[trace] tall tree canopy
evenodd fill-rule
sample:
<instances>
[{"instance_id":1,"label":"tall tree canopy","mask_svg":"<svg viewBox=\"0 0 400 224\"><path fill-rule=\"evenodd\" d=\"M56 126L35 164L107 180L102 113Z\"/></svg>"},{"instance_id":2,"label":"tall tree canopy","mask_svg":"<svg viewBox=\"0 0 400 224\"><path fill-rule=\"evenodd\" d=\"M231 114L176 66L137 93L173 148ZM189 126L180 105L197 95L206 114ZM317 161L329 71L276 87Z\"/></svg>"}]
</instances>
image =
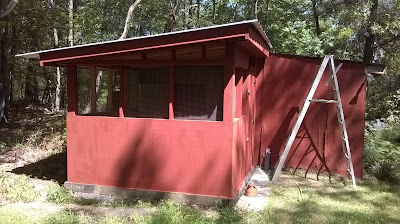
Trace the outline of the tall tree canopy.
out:
<instances>
[{"instance_id":1,"label":"tall tree canopy","mask_svg":"<svg viewBox=\"0 0 400 224\"><path fill-rule=\"evenodd\" d=\"M369 119L384 117L399 113L400 81L400 0L223 0L170 0L164 1L146 0L0 0L0 16L7 12L0 20L0 81L4 87L7 103L20 100L54 104L55 100L51 93L58 91L57 95L61 97L61 101L57 103L63 105L65 101L65 76L58 76L64 71L58 71L54 68L40 68L35 61L13 57L16 53L95 42L137 36L194 28L258 18L274 46L273 52L318 56L326 54L334 54L336 58L356 60L368 63L385 63L388 67L388 75L370 83L368 91L367 114ZM17 7L10 5L18 2Z\"/></svg>"}]
</instances>

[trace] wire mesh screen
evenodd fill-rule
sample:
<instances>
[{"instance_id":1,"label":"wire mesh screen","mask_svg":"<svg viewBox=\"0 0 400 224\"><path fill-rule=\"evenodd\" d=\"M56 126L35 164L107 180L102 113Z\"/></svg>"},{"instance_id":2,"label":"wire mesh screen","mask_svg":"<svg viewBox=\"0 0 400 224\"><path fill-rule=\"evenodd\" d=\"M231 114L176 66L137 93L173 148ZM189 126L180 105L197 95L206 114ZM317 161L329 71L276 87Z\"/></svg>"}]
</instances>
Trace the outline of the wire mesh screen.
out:
<instances>
[{"instance_id":1,"label":"wire mesh screen","mask_svg":"<svg viewBox=\"0 0 400 224\"><path fill-rule=\"evenodd\" d=\"M157 68L154 69L128 70L126 78L127 88L126 116L132 117L149 118L162 118L166 119L170 116L168 116L169 76L169 68Z\"/></svg>"},{"instance_id":2,"label":"wire mesh screen","mask_svg":"<svg viewBox=\"0 0 400 224\"><path fill-rule=\"evenodd\" d=\"M180 66L175 69L175 87L174 111L175 119L190 120L201 120L222 121L223 89L223 66Z\"/></svg>"}]
</instances>

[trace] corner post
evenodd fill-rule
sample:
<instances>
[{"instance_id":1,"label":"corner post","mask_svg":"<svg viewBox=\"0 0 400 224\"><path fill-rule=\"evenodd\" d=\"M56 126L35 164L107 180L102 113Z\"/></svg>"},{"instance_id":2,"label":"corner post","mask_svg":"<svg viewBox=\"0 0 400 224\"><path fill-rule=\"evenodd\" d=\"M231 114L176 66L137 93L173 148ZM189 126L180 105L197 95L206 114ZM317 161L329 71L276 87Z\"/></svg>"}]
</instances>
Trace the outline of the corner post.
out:
<instances>
[{"instance_id":1,"label":"corner post","mask_svg":"<svg viewBox=\"0 0 400 224\"><path fill-rule=\"evenodd\" d=\"M233 102L234 98L233 94L234 94L235 77L235 73L234 69L235 65L235 43L233 42L229 42L225 43L225 54L224 77L224 86L223 109L223 121L233 121L234 113L234 107L233 109L234 104Z\"/></svg>"},{"instance_id":2,"label":"corner post","mask_svg":"<svg viewBox=\"0 0 400 224\"><path fill-rule=\"evenodd\" d=\"M169 120L173 120L174 118L174 108L173 110L174 102L174 96L175 74L175 68L172 64L169 69Z\"/></svg>"},{"instance_id":3,"label":"corner post","mask_svg":"<svg viewBox=\"0 0 400 224\"><path fill-rule=\"evenodd\" d=\"M120 67L119 69L120 81L120 97L119 116L121 118L125 118L124 113L126 106L126 80L124 67Z\"/></svg>"},{"instance_id":4,"label":"corner post","mask_svg":"<svg viewBox=\"0 0 400 224\"><path fill-rule=\"evenodd\" d=\"M69 116L74 115L72 116L77 115L78 111L78 87L77 66L72 64L68 64L67 67L67 90L68 110L68 114Z\"/></svg>"}]
</instances>

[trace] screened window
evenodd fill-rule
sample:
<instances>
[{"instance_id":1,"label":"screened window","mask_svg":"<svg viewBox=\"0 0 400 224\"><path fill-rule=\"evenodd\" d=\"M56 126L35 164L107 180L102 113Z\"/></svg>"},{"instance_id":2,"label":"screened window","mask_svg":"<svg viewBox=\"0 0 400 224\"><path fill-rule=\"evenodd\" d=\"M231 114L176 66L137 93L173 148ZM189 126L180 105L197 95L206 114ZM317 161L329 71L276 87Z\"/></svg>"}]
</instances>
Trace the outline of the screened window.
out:
<instances>
[{"instance_id":1,"label":"screened window","mask_svg":"<svg viewBox=\"0 0 400 224\"><path fill-rule=\"evenodd\" d=\"M175 87L174 113L175 119L194 120L201 120L222 121L223 89L223 66L180 66L175 69Z\"/></svg>"},{"instance_id":2,"label":"screened window","mask_svg":"<svg viewBox=\"0 0 400 224\"><path fill-rule=\"evenodd\" d=\"M118 116L119 98L119 77L118 73L110 69L106 70L96 69L92 70L90 69L83 69L79 68L78 71L78 115L112 116Z\"/></svg>"},{"instance_id":3,"label":"screened window","mask_svg":"<svg viewBox=\"0 0 400 224\"><path fill-rule=\"evenodd\" d=\"M143 69L127 70L126 73L126 116L130 117L147 118L161 118L166 119L170 116L168 115L169 77L169 68L156 68L154 69Z\"/></svg>"}]
</instances>

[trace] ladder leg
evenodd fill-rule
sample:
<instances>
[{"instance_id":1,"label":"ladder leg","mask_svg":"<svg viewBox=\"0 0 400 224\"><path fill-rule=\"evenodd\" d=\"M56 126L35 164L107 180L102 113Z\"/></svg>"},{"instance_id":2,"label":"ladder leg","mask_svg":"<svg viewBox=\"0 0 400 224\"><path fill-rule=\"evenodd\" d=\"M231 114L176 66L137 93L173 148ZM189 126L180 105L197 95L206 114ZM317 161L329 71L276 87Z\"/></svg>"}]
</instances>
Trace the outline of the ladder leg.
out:
<instances>
[{"instance_id":1,"label":"ladder leg","mask_svg":"<svg viewBox=\"0 0 400 224\"><path fill-rule=\"evenodd\" d=\"M277 181L281 173L281 171L287 156L292 146L296 136L303 121L306 113L308 109L311 102L310 101L313 97L315 93L322 76L328 64L329 60L333 56L325 56L325 57L320 67L316 77L313 83L302 107L299 114L295 124L292 129L289 137L286 142L284 149L280 157L273 176L272 181L275 182Z\"/></svg>"},{"instance_id":2,"label":"ladder leg","mask_svg":"<svg viewBox=\"0 0 400 224\"><path fill-rule=\"evenodd\" d=\"M347 172L348 172L351 177L353 183L353 187L356 187L356 182L355 178L353 165L351 157L351 153L349 143L347 131L345 123L344 115L340 94L336 72L337 72L334 66L334 61L332 57L329 64L330 64L329 68L332 75L332 84L334 91L334 99L338 102L337 105L337 116L339 125L339 129L341 137L342 146L343 150L345 163Z\"/></svg>"}]
</instances>

